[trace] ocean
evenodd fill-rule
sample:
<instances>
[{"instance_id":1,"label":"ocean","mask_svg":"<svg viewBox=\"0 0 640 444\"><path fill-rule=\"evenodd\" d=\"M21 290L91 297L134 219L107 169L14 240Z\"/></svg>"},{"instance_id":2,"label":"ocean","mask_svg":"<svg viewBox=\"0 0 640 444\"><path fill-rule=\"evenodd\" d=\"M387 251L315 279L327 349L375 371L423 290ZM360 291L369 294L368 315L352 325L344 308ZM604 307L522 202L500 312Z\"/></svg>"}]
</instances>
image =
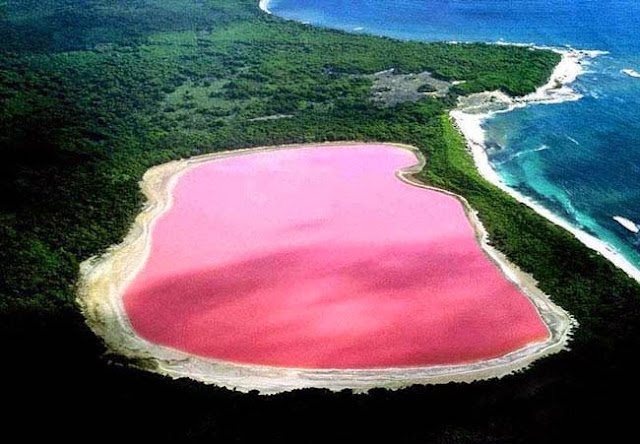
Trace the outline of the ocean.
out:
<instances>
[{"instance_id":1,"label":"ocean","mask_svg":"<svg viewBox=\"0 0 640 444\"><path fill-rule=\"evenodd\" d=\"M602 240L636 268L640 268L640 150L640 76L635 76L640 70L640 3L636 0L292 0L270 0L267 7L274 15L315 25L362 33L425 41L475 41L520 43L603 51L608 53L585 61L585 71L571 86L583 99L556 104L538 104L495 115L484 121L486 151L491 165L504 183L575 228Z\"/></svg>"}]
</instances>

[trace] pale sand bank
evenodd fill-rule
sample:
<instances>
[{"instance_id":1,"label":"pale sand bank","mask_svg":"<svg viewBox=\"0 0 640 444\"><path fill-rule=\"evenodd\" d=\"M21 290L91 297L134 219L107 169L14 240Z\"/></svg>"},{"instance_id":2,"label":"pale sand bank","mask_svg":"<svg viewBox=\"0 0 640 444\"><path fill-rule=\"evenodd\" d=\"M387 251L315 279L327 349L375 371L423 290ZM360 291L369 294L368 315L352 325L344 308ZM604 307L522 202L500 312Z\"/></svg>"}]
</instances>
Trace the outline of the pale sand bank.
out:
<instances>
[{"instance_id":1,"label":"pale sand bank","mask_svg":"<svg viewBox=\"0 0 640 444\"><path fill-rule=\"evenodd\" d=\"M259 3L259 8L263 11L268 14L272 14L270 10L269 9L269 4L270 0L260 0Z\"/></svg>"},{"instance_id":2,"label":"pale sand bank","mask_svg":"<svg viewBox=\"0 0 640 444\"><path fill-rule=\"evenodd\" d=\"M613 219L626 229L634 233L639 233L640 231L640 226L633 221L630 220L626 218L619 216L614 216Z\"/></svg>"},{"instance_id":3,"label":"pale sand bank","mask_svg":"<svg viewBox=\"0 0 640 444\"><path fill-rule=\"evenodd\" d=\"M636 78L640 78L640 73L636 71L633 69L622 69L621 72L631 77Z\"/></svg>"},{"instance_id":4,"label":"pale sand bank","mask_svg":"<svg viewBox=\"0 0 640 444\"><path fill-rule=\"evenodd\" d=\"M197 357L180 351L148 342L135 334L125 313L122 298L125 288L142 268L150 251L150 234L155 221L172 206L172 191L182 174L202 163L223 157L249 153L259 150L294 149L300 146L281 146L217 153L169 163L152 168L145 174L141 186L148 202L123 242L113 247L104 256L89 259L82 264L78 299L89 325L97 335L103 338L110 351L134 359L134 365L175 378L186 377L242 391L258 390L265 394L312 387L339 390L346 388L362 391L377 387L400 388L415 384L431 384L458 381L470 382L475 380L501 377L524 368L540 357L561 351L567 344L575 321L537 288L534 279L508 262L504 256L487 244L487 235L476 215L465 200L450 193L463 203L482 249L500 268L508 279L515 283L530 300L551 332L547 341L533 344L498 358L469 364L403 368L337 370L333 369L301 369L239 364ZM420 160L419 164L396 173L400 179L412 185L428 188L414 179L412 175L424 166L424 160L413 147L394 145L411 150Z\"/></svg>"}]
</instances>

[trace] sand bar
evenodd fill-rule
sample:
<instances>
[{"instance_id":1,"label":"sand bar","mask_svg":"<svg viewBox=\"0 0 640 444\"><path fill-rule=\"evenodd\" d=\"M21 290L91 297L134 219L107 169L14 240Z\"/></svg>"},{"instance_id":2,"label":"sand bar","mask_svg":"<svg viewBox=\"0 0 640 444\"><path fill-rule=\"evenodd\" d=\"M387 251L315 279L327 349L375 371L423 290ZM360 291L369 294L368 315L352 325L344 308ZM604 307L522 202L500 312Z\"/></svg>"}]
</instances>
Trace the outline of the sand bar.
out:
<instances>
[{"instance_id":1,"label":"sand bar","mask_svg":"<svg viewBox=\"0 0 640 444\"><path fill-rule=\"evenodd\" d=\"M640 73L634 70L634 69L626 68L628 69L623 69L620 71L630 77L636 78L640 78Z\"/></svg>"}]
</instances>

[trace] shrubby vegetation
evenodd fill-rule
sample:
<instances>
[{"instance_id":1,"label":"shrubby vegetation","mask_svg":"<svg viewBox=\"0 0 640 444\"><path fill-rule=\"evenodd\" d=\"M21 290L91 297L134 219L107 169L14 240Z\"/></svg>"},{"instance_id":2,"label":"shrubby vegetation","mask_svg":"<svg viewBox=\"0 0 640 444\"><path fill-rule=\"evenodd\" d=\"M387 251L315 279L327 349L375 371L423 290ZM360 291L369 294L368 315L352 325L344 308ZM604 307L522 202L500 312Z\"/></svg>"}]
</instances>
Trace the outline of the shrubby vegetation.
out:
<instances>
[{"instance_id":1,"label":"shrubby vegetation","mask_svg":"<svg viewBox=\"0 0 640 444\"><path fill-rule=\"evenodd\" d=\"M11 382L21 395L10 402L34 432L72 434L100 430L101 435L161 439L273 440L324 441L346 436L352 440L384 437L390 441L511 442L561 436L586 418L604 422L600 406L617 415L614 402L631 393L633 352L639 344L640 291L637 284L561 230L485 182L478 175L460 137L445 115L459 95L493 88L521 96L545 82L559 58L555 53L514 47L473 44L424 44L323 30L263 15L253 0L10 0L0 3L0 144L2 151L0 190L0 340ZM526 372L500 381L406 389L395 393L377 389L367 396L312 390L264 398L163 378L106 363L100 342L87 330L73 300L79 263L122 239L142 203L137 184L145 170L154 164L206 152L252 146L333 140L393 141L416 145L429 159L421 179L465 196L478 211L495 244L522 268L534 274L542 288L581 322L570 352L545 359ZM443 99L430 98L383 109L371 101L371 80L360 76L392 68L401 73L429 71L443 80L467 80ZM74 409L56 407L60 401Z\"/></svg>"},{"instance_id":2,"label":"shrubby vegetation","mask_svg":"<svg viewBox=\"0 0 640 444\"><path fill-rule=\"evenodd\" d=\"M437 90L438 89L434 86L428 83L427 83L419 86L417 90L419 92L425 93L436 92Z\"/></svg>"}]
</instances>

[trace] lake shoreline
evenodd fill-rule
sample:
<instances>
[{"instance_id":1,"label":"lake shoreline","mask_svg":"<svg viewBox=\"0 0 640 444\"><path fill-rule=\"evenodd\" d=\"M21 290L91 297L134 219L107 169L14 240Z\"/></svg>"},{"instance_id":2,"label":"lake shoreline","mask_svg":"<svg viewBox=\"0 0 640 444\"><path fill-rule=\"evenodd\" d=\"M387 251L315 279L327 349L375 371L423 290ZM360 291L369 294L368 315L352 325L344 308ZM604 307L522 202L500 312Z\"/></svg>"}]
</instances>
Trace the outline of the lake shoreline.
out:
<instances>
[{"instance_id":1,"label":"lake shoreline","mask_svg":"<svg viewBox=\"0 0 640 444\"><path fill-rule=\"evenodd\" d=\"M527 367L534 361L542 357L565 349L576 324L575 320L537 288L535 280L512 264L503 255L488 244L487 233L466 200L452 193L425 185L415 179L414 175L424 167L424 158L415 148L397 144L379 144L410 150L418 159L418 164L396 172L398 179L414 186L435 190L455 197L463 204L470 222L474 228L477 240L484 252L501 270L508 280L517 285L535 307L550 332L547 341L532 344L497 358L467 364L373 369L307 369L238 364L200 357L146 341L135 333L125 311L122 299L125 289L142 268L150 253L150 242L153 225L173 204L173 188L183 174L202 163L226 157L265 151L355 144L359 142L334 142L325 144L289 145L230 151L205 155L156 166L148 170L140 185L148 201L123 242L100 257L91 258L81 264L81 278L79 283L78 300L90 328L103 339L111 353L124 356L135 366L174 378L189 377L196 380L246 392L256 389L265 395L304 388L325 388L336 391L347 388L362 392L375 388L397 389L415 384L432 384L454 382L467 382L504 376Z\"/></svg>"}]
</instances>

